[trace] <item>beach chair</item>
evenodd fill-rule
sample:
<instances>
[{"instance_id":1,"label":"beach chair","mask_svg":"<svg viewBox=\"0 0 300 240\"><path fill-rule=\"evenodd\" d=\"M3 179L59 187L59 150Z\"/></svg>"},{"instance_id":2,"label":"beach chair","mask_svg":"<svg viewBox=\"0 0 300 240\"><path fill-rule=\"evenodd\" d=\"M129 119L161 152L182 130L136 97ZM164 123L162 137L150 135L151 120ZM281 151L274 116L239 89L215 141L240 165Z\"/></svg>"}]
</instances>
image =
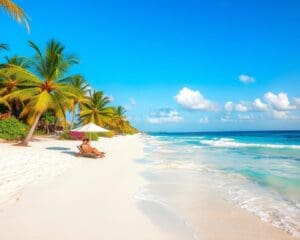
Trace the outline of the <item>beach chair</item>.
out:
<instances>
[{"instance_id":1,"label":"beach chair","mask_svg":"<svg viewBox=\"0 0 300 240\"><path fill-rule=\"evenodd\" d=\"M82 157L97 158L98 156L96 154L92 153L86 153L82 150L81 146L77 146L77 147L79 151L78 155L77 153L76 156L81 157Z\"/></svg>"}]
</instances>

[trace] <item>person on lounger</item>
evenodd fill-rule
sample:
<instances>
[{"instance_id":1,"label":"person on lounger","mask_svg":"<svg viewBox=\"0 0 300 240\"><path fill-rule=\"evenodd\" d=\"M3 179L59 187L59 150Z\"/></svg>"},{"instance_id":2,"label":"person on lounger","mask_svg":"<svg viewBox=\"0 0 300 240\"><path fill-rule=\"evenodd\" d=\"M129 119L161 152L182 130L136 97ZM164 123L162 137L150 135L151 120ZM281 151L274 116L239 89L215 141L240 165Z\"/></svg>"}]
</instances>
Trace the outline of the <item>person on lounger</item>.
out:
<instances>
[{"instance_id":1,"label":"person on lounger","mask_svg":"<svg viewBox=\"0 0 300 240\"><path fill-rule=\"evenodd\" d=\"M105 156L105 153L103 152L101 152L95 148L92 147L89 143L89 139L85 138L84 140L83 138L83 143L81 145L81 149L82 149L84 153L91 154L95 154L96 156L103 157Z\"/></svg>"}]
</instances>

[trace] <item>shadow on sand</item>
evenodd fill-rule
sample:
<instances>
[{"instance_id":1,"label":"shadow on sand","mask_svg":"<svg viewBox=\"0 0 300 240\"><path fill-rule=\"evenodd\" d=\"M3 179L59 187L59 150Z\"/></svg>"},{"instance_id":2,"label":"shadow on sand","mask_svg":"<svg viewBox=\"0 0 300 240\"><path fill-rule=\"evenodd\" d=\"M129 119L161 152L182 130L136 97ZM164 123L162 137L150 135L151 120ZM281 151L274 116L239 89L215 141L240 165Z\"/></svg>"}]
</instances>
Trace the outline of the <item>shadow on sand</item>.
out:
<instances>
[{"instance_id":1,"label":"shadow on sand","mask_svg":"<svg viewBox=\"0 0 300 240\"><path fill-rule=\"evenodd\" d=\"M45 149L49 150L53 150L62 151L70 150L70 148L60 147L48 147Z\"/></svg>"}]
</instances>

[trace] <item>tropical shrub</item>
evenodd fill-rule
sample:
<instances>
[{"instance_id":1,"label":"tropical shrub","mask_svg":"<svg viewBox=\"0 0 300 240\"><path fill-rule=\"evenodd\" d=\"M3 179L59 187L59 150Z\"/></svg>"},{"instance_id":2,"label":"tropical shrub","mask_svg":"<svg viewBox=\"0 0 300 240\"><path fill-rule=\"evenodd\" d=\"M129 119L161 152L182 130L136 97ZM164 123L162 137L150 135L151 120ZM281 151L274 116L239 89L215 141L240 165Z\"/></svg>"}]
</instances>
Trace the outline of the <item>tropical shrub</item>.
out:
<instances>
[{"instance_id":1,"label":"tropical shrub","mask_svg":"<svg viewBox=\"0 0 300 240\"><path fill-rule=\"evenodd\" d=\"M117 134L113 131L109 131L107 132L99 133L99 136L102 137L106 137L110 138L116 135Z\"/></svg>"},{"instance_id":2,"label":"tropical shrub","mask_svg":"<svg viewBox=\"0 0 300 240\"><path fill-rule=\"evenodd\" d=\"M87 138L93 141L98 141L99 137L99 133L84 133L84 138Z\"/></svg>"},{"instance_id":3,"label":"tropical shrub","mask_svg":"<svg viewBox=\"0 0 300 240\"><path fill-rule=\"evenodd\" d=\"M62 140L70 140L71 138L69 132L70 131L64 131L59 135L59 139Z\"/></svg>"},{"instance_id":4,"label":"tropical shrub","mask_svg":"<svg viewBox=\"0 0 300 240\"><path fill-rule=\"evenodd\" d=\"M17 120L17 119L13 117L11 118L10 118L3 120L0 121L0 138L8 140L17 140L21 139L25 136L28 129L28 126L25 124Z\"/></svg>"}]
</instances>

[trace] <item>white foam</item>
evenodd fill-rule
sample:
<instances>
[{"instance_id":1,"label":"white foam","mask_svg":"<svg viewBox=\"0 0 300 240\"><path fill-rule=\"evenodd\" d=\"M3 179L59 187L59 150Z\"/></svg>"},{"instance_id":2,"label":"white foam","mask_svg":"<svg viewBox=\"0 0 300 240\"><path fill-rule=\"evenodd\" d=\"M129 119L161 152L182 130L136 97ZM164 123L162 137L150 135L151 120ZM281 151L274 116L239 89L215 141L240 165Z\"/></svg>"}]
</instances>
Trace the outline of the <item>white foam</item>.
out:
<instances>
[{"instance_id":1,"label":"white foam","mask_svg":"<svg viewBox=\"0 0 300 240\"><path fill-rule=\"evenodd\" d=\"M195 146L187 146L195 152L192 155L186 154L185 149L184 145L176 148L179 153L183 153L183 155L177 154L173 159L171 153L164 159L165 155L157 155L161 150L156 150L152 152L152 156L155 160L155 167L167 169L180 169L200 172L199 176L204 177L204 182L206 183L205 179L208 179L208 185L217 187L222 195L229 200L234 202L236 205L249 211L256 215L264 221L284 230L295 237L299 237L300 233L300 213L299 202L295 201L288 201L282 197L279 193L269 190L251 181L242 175L234 173L229 174L217 169L213 166L201 165L197 159L201 159L200 155L203 150L197 150ZM295 149L300 149L299 145L264 144L252 143L246 143L238 142L234 139L230 138L215 138L211 140L201 140L200 142L203 144L215 147L243 148L244 147L261 147L282 149L286 148ZM196 163L191 160L196 158ZM169 145L173 148L175 145ZM200 146L200 148L205 148L204 146Z\"/></svg>"},{"instance_id":2,"label":"white foam","mask_svg":"<svg viewBox=\"0 0 300 240\"><path fill-rule=\"evenodd\" d=\"M212 140L201 140L200 143L202 144L211 146L216 147L238 148L247 147L257 147L272 148L285 149L283 148L296 149L300 149L300 145L293 145L273 144L266 144L250 143L246 143L238 142L233 139L227 138L220 138L218 139L216 138Z\"/></svg>"},{"instance_id":3,"label":"white foam","mask_svg":"<svg viewBox=\"0 0 300 240\"><path fill-rule=\"evenodd\" d=\"M300 235L300 209L294 204L281 198L280 196L274 196L274 194L267 192L263 189L261 189L256 186L248 187L245 185L247 180L245 180L239 183L235 183L231 180L225 181L219 187L222 191L227 188L228 194L230 200L240 207L245 209L251 212L256 215L262 220L284 230L290 234L295 237Z\"/></svg>"}]
</instances>

